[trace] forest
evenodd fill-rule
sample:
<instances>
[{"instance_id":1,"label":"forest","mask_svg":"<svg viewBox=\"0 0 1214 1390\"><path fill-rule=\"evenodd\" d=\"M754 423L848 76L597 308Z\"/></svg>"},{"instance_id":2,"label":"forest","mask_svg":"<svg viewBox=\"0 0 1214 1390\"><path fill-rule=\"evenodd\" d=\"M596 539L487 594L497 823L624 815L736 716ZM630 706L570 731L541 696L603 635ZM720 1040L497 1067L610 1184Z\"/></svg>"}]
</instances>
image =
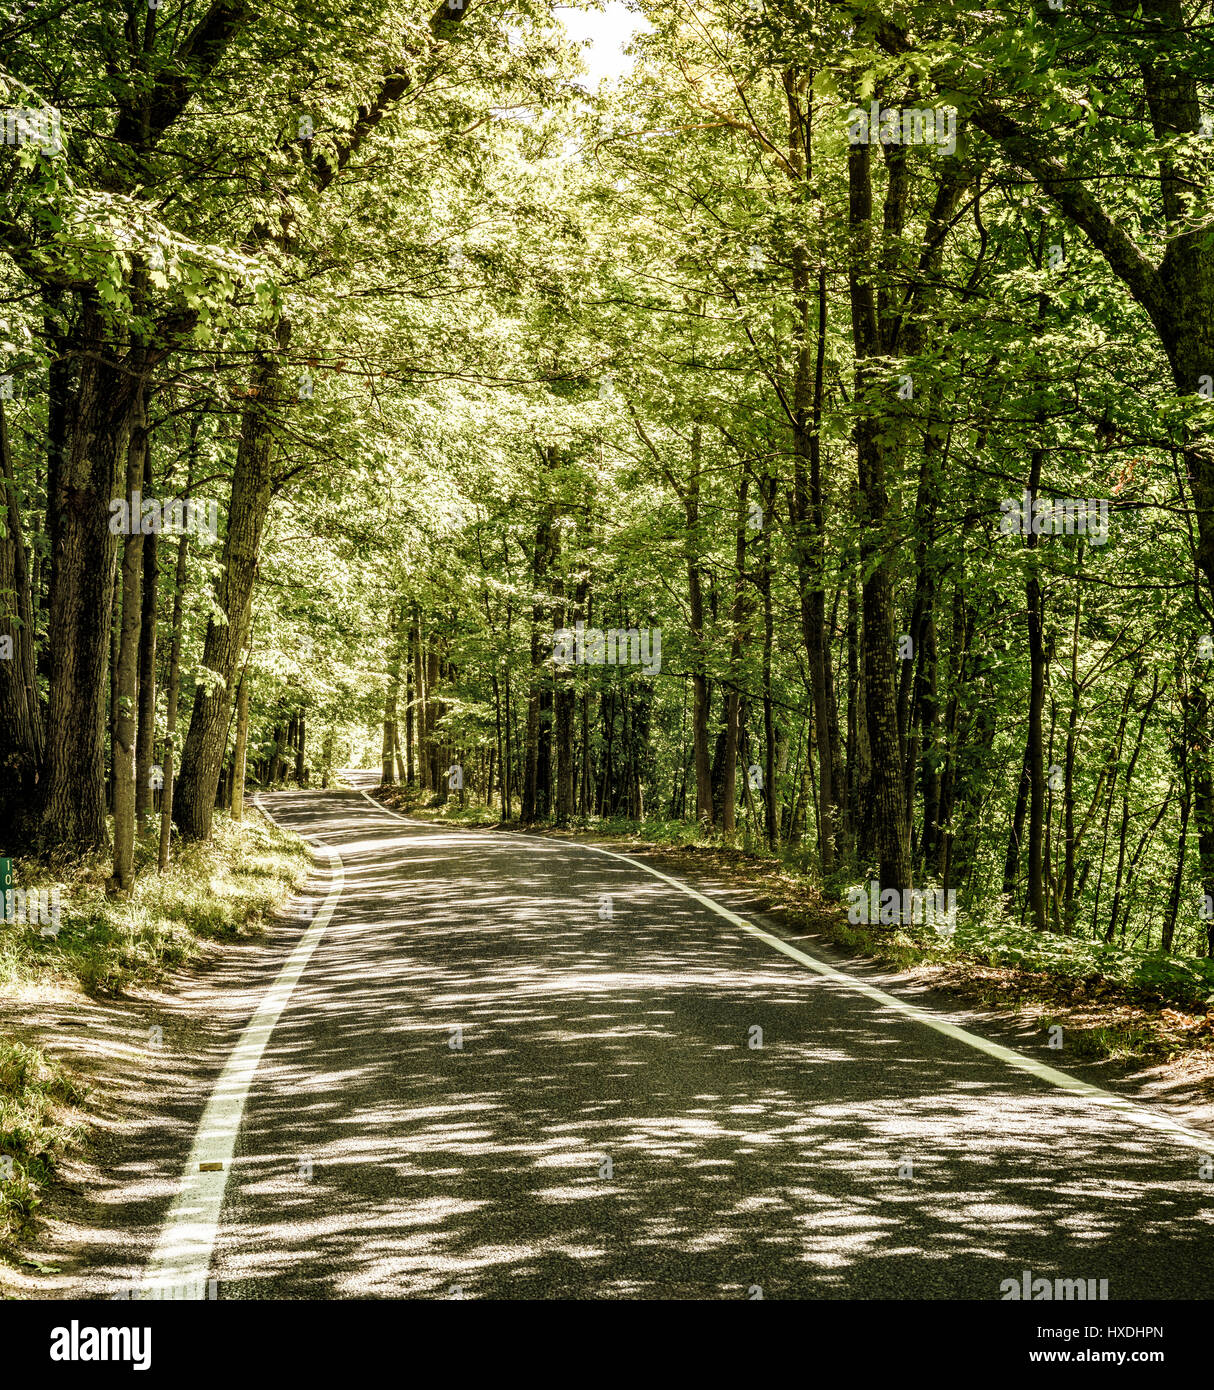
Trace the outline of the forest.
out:
<instances>
[{"instance_id":1,"label":"forest","mask_svg":"<svg viewBox=\"0 0 1214 1390\"><path fill-rule=\"evenodd\" d=\"M101 862L117 895L243 810L247 787L329 786L345 764L375 765L411 806L525 826L662 834L793 862L842 905L851 886L953 895L961 917L1193 961L1214 955L1214 207L1214 13L1206 0L1054 0L976 7L923 0L634 0L626 70L599 83L546 0L293 0L274 8L236 0L31 1L0 14L0 436L5 518L0 568L0 853L53 866Z\"/></svg>"}]
</instances>

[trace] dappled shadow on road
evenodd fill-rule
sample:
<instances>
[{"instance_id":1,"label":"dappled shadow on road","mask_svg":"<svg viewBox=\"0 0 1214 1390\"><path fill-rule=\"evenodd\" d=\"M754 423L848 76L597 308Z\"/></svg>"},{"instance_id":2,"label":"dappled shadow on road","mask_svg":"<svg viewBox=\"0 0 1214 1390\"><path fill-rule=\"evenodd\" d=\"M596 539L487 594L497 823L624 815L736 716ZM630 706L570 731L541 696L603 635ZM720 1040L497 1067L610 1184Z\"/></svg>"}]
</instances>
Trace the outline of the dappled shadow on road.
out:
<instances>
[{"instance_id":1,"label":"dappled shadow on road","mask_svg":"<svg viewBox=\"0 0 1214 1390\"><path fill-rule=\"evenodd\" d=\"M1040 1083L807 971L638 869L569 845L480 836L395 822L353 794L274 797L274 812L293 828L319 830L345 861L344 897L269 1045L247 1107L225 1205L216 1265L222 1297L742 1297L999 1298L1002 1279L1035 1276L1108 1279L1110 1297L1214 1297L1211 1185L1199 1179L1197 1152Z\"/></svg>"}]
</instances>

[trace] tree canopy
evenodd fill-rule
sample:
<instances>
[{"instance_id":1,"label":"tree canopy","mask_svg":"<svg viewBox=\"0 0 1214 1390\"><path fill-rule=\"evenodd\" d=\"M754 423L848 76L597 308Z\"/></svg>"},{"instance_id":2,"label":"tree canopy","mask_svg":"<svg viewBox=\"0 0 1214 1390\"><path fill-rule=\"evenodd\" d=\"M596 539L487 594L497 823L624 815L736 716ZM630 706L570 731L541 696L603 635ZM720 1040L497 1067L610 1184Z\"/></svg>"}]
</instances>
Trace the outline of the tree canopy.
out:
<instances>
[{"instance_id":1,"label":"tree canopy","mask_svg":"<svg viewBox=\"0 0 1214 1390\"><path fill-rule=\"evenodd\" d=\"M634 0L630 70L596 86L552 7L538 0L293 0L272 10L233 0L130 0L114 9L36 0L0 17L0 429L6 524L0 547L0 809L6 853L112 854L117 887L130 887L138 836L206 838L217 806L239 812L245 781L325 783L346 759L379 758L384 780L530 824L670 820L762 853L794 853L834 892L870 882L902 906L926 888L955 894L964 914L1169 955L1214 956L1214 816L1210 690L1214 645L1214 207L1214 55L1209 4L1059 1L974 8L933 3Z\"/></svg>"}]
</instances>

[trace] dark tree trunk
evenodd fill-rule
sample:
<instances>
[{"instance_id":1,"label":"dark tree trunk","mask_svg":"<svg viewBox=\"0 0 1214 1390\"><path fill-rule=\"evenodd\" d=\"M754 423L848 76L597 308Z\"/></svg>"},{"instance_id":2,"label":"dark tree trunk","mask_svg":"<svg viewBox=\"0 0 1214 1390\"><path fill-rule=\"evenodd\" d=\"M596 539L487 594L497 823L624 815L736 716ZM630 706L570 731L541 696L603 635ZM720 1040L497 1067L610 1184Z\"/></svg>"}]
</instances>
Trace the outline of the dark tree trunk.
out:
<instances>
[{"instance_id":1,"label":"dark tree trunk","mask_svg":"<svg viewBox=\"0 0 1214 1390\"><path fill-rule=\"evenodd\" d=\"M726 697L725 738L722 781L721 816L722 832L729 837L736 832L737 768L739 750L741 655L745 637L746 603L745 580L748 512L747 508L748 476L744 469L739 479L738 504L735 532L735 561L734 592L731 616L730 671L729 685Z\"/></svg>"},{"instance_id":2,"label":"dark tree trunk","mask_svg":"<svg viewBox=\"0 0 1214 1390\"><path fill-rule=\"evenodd\" d=\"M1047 928L1044 845L1045 825L1045 758L1043 724L1045 702L1046 658L1044 634L1044 602L1034 558L1030 556L1027 567L1026 600L1030 665L1030 699L1028 717L1029 814L1028 851L1028 897L1034 928L1041 931ZM1043 451L1036 449L1032 451L1028 489L1030 512L1039 484ZM1025 539L1026 548L1035 549L1039 538L1030 527L1030 533Z\"/></svg>"},{"instance_id":3,"label":"dark tree trunk","mask_svg":"<svg viewBox=\"0 0 1214 1390\"><path fill-rule=\"evenodd\" d=\"M66 452L50 503L52 572L47 642L50 658L50 688L46 727L45 774L39 785L41 816L37 842L45 853L80 855L104 849L107 842L103 711L118 549L117 537L110 529L110 501L118 495L124 478L135 394L142 384L128 362L120 361L106 332L97 303L86 296L70 346L80 365L71 404Z\"/></svg>"},{"instance_id":4,"label":"dark tree trunk","mask_svg":"<svg viewBox=\"0 0 1214 1390\"><path fill-rule=\"evenodd\" d=\"M0 661L0 839L9 849L33 802L43 754L43 728L35 672L35 635L29 557L22 533L19 503L3 405L0 401L0 453L6 509L3 536L0 540L0 631L11 640L11 658Z\"/></svg>"},{"instance_id":5,"label":"dark tree trunk","mask_svg":"<svg viewBox=\"0 0 1214 1390\"><path fill-rule=\"evenodd\" d=\"M228 620L208 622L202 664L215 678L197 686L183 752L173 814L181 832L187 838L208 839L224 757L237 673L248 639L254 586L261 536L272 497L273 417L282 379L276 357L263 359L252 372L251 400L244 411L233 476L230 506L215 603ZM285 347L289 334L284 325L279 334L279 347Z\"/></svg>"},{"instance_id":6,"label":"dark tree trunk","mask_svg":"<svg viewBox=\"0 0 1214 1390\"><path fill-rule=\"evenodd\" d=\"M1019 867L1021 844L1031 781L1031 743L1026 741L1014 807L1003 871L1002 888L1003 895L1010 900L1014 896Z\"/></svg>"},{"instance_id":7,"label":"dark tree trunk","mask_svg":"<svg viewBox=\"0 0 1214 1390\"><path fill-rule=\"evenodd\" d=\"M706 634L700 554L699 514L701 482L701 427L697 424L693 429L691 443L691 473L683 498L686 523L684 541L689 594L693 697L692 725L693 731L693 752L696 782L696 818L701 827L711 829L714 819L713 796L708 734L709 702L708 678L706 672Z\"/></svg>"},{"instance_id":8,"label":"dark tree trunk","mask_svg":"<svg viewBox=\"0 0 1214 1390\"><path fill-rule=\"evenodd\" d=\"M405 661L405 752L406 784L413 787L416 783L416 777L414 763L414 737L415 693L416 689L414 677L414 630L411 624L408 629L407 646Z\"/></svg>"},{"instance_id":9,"label":"dark tree trunk","mask_svg":"<svg viewBox=\"0 0 1214 1390\"><path fill-rule=\"evenodd\" d=\"M1194 733L1191 727L1191 697L1188 692L1181 692L1181 718L1179 735L1173 742L1173 754L1181 780L1179 832L1175 866L1172 877L1162 930L1161 948L1165 954L1171 953L1183 887L1187 841L1192 799L1192 773L1188 751L1194 743Z\"/></svg>"},{"instance_id":10,"label":"dark tree trunk","mask_svg":"<svg viewBox=\"0 0 1214 1390\"><path fill-rule=\"evenodd\" d=\"M145 399L140 391L129 438L124 494L130 501L130 528L122 547L122 601L116 685L113 754L114 881L121 891L130 891L134 881L135 800L135 747L137 723L137 685L142 611L143 536L134 504L134 494L140 490L146 473L148 438Z\"/></svg>"},{"instance_id":11,"label":"dark tree trunk","mask_svg":"<svg viewBox=\"0 0 1214 1390\"><path fill-rule=\"evenodd\" d=\"M236 729L233 756L231 786L229 807L232 820L239 823L243 818L244 795L247 767L247 748L248 744L250 679L247 665L241 676L237 693L236 708Z\"/></svg>"},{"instance_id":12,"label":"dark tree trunk","mask_svg":"<svg viewBox=\"0 0 1214 1390\"><path fill-rule=\"evenodd\" d=\"M761 493L768 524L764 526L761 550L761 560L757 582L763 608L762 695L764 737L764 814L765 830L769 848L774 851L778 846L779 834L774 715L772 696L773 611L772 606L772 554L771 539L776 485L774 477L765 473L761 479Z\"/></svg>"},{"instance_id":13,"label":"dark tree trunk","mask_svg":"<svg viewBox=\"0 0 1214 1390\"><path fill-rule=\"evenodd\" d=\"M178 545L170 626L170 651L166 695L166 725L158 855L158 872L163 872L169 863L174 795L176 734L180 685L180 666L183 632L183 602L187 574L188 536L182 534ZM187 495L192 482L201 419L196 417L191 429L186 486Z\"/></svg>"},{"instance_id":14,"label":"dark tree trunk","mask_svg":"<svg viewBox=\"0 0 1214 1390\"><path fill-rule=\"evenodd\" d=\"M416 741L419 783L422 792L433 791L433 786L428 748L429 692L425 679L424 664L424 647L420 609L419 605L415 604L413 618L413 641L414 683L416 714Z\"/></svg>"},{"instance_id":15,"label":"dark tree trunk","mask_svg":"<svg viewBox=\"0 0 1214 1390\"><path fill-rule=\"evenodd\" d=\"M553 711L553 737L556 766L555 791L553 807L557 824L564 826L571 821L575 813L574 717L576 696L573 670L554 670ZM557 612L562 626L567 628L571 620L569 605L564 599L564 582L559 580L554 586L554 592L559 595Z\"/></svg>"},{"instance_id":16,"label":"dark tree trunk","mask_svg":"<svg viewBox=\"0 0 1214 1390\"><path fill-rule=\"evenodd\" d=\"M442 713L442 703L438 697L440 664L437 634L432 630L429 635L429 641L426 663L427 706L426 755L429 762L431 787L439 794L440 805L447 800L448 780L441 759L441 752L438 741L438 726Z\"/></svg>"},{"instance_id":17,"label":"dark tree trunk","mask_svg":"<svg viewBox=\"0 0 1214 1390\"><path fill-rule=\"evenodd\" d=\"M555 548L552 504L546 500L541 502L541 515L536 525L532 555L531 574L534 597L531 612L529 688L526 721L524 761L524 780L521 815L524 823L532 823L546 815L549 803L550 775L550 730L551 690L548 683L546 656L551 638L551 608L545 593ZM551 471L556 465L556 450L551 446L542 451L546 470Z\"/></svg>"},{"instance_id":18,"label":"dark tree trunk","mask_svg":"<svg viewBox=\"0 0 1214 1390\"><path fill-rule=\"evenodd\" d=\"M295 751L295 762L294 773L296 785L302 788L307 785L308 771L306 764L306 751L307 725L306 710L301 709L298 716L296 728L297 739Z\"/></svg>"},{"instance_id":19,"label":"dark tree trunk","mask_svg":"<svg viewBox=\"0 0 1214 1390\"><path fill-rule=\"evenodd\" d=\"M143 566L138 685L138 716L136 749L135 815L140 828L152 809L151 769L154 762L157 692L156 675L159 563L158 535L154 532L143 538ZM144 480L144 494L150 493L152 486L151 453L148 449Z\"/></svg>"},{"instance_id":20,"label":"dark tree trunk","mask_svg":"<svg viewBox=\"0 0 1214 1390\"><path fill-rule=\"evenodd\" d=\"M382 734L381 757L381 784L386 786L396 784L398 780L396 749L398 739L397 732L397 711L400 687L400 677L404 636L404 623L396 621L394 616L392 630L389 636L390 650ZM408 740L411 744L411 728Z\"/></svg>"},{"instance_id":21,"label":"dark tree trunk","mask_svg":"<svg viewBox=\"0 0 1214 1390\"><path fill-rule=\"evenodd\" d=\"M859 486L860 558L864 577L862 593L864 694L871 765L871 809L880 888L896 890L908 903L911 884L911 862L903 782L903 752L899 738L895 673L894 598L890 539L891 521L887 474L894 446L888 442L889 424L881 416L887 379L874 360L883 353L867 251L871 237L872 199L869 145L857 144L849 152L850 221L855 245L849 278L856 366L855 388L859 411L855 432Z\"/></svg>"}]
</instances>

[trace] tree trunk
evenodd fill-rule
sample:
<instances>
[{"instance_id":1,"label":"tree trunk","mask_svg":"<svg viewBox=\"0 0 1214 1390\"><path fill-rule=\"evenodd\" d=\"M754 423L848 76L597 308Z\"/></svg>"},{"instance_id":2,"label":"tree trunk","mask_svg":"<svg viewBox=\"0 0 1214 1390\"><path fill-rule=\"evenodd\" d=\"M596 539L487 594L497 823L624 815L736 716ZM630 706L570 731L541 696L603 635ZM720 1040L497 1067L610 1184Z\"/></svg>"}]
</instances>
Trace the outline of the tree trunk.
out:
<instances>
[{"instance_id":1,"label":"tree trunk","mask_svg":"<svg viewBox=\"0 0 1214 1390\"><path fill-rule=\"evenodd\" d=\"M1195 726L1199 731L1199 742L1193 757L1193 786L1194 806L1198 827L1198 851L1202 891L1208 902L1214 903L1214 782L1212 778L1209 748L1209 710L1208 701L1204 691L1198 690L1195 701ZM1214 916L1206 920L1207 938L1206 947L1208 956L1214 958Z\"/></svg>"},{"instance_id":2,"label":"tree trunk","mask_svg":"<svg viewBox=\"0 0 1214 1390\"><path fill-rule=\"evenodd\" d=\"M839 788L835 779L839 758L837 722L831 718L833 679L825 602L825 514L821 472L821 426L824 403L824 378L827 326L827 267L823 257L816 274L816 331L813 343L810 336L811 261L806 243L799 242L793 246L792 265L794 367L790 420L793 449L793 484L789 500L792 548L797 570L801 626L808 662L819 772L817 817L819 864L824 873L832 869L837 849ZM787 108L789 162L797 177L792 184L792 200L798 221L805 219L804 207L814 176L812 131L814 118L812 76L790 67L782 75ZM817 211L820 225L825 215L820 202Z\"/></svg>"},{"instance_id":3,"label":"tree trunk","mask_svg":"<svg viewBox=\"0 0 1214 1390\"><path fill-rule=\"evenodd\" d=\"M426 664L427 707L426 756L430 765L430 780L432 788L439 793L440 803L447 800L448 780L441 762L438 741L438 725L441 714L441 703L436 695L439 685L439 663L438 640L435 632L430 630Z\"/></svg>"},{"instance_id":4,"label":"tree trunk","mask_svg":"<svg viewBox=\"0 0 1214 1390\"><path fill-rule=\"evenodd\" d=\"M741 660L746 612L745 574L748 512L747 508L748 476L744 469L739 479L737 516L735 534L735 569L733 602L731 615L730 682L726 698L725 739L722 784L722 832L727 837L736 833L737 767L739 749Z\"/></svg>"},{"instance_id":5,"label":"tree trunk","mask_svg":"<svg viewBox=\"0 0 1214 1390\"><path fill-rule=\"evenodd\" d=\"M700 500L702 439L700 424L693 426L691 441L691 473L683 499L686 523L684 541L690 606L690 633L692 641L693 727L693 749L696 783L696 815L698 824L705 829L712 829L714 817L708 729L709 707L703 596L700 556L699 509Z\"/></svg>"},{"instance_id":6,"label":"tree trunk","mask_svg":"<svg viewBox=\"0 0 1214 1390\"><path fill-rule=\"evenodd\" d=\"M402 640L401 627L394 623L389 639L391 645L382 730L381 759L381 785L388 786L398 782L396 756L397 732L397 708L399 696Z\"/></svg>"},{"instance_id":7,"label":"tree trunk","mask_svg":"<svg viewBox=\"0 0 1214 1390\"><path fill-rule=\"evenodd\" d=\"M296 730L295 762L294 773L296 785L301 788L307 786L308 772L306 761L307 718L305 709L301 709L297 717ZM393 743L395 747L395 727L393 733Z\"/></svg>"},{"instance_id":8,"label":"tree trunk","mask_svg":"<svg viewBox=\"0 0 1214 1390\"><path fill-rule=\"evenodd\" d=\"M11 639L12 658L0 661L0 835L6 841L15 836L33 801L43 754L43 732L35 672L35 636L29 555L23 538L18 497L3 405L0 401L0 453L6 510L3 537L0 541L0 630Z\"/></svg>"},{"instance_id":9,"label":"tree trunk","mask_svg":"<svg viewBox=\"0 0 1214 1390\"><path fill-rule=\"evenodd\" d=\"M416 689L414 674L414 629L410 623L408 630L405 664L405 771L407 786L414 786L416 782L414 759L414 724Z\"/></svg>"},{"instance_id":10,"label":"tree trunk","mask_svg":"<svg viewBox=\"0 0 1214 1390\"><path fill-rule=\"evenodd\" d=\"M137 706L137 684L143 604L143 536L134 501L146 474L148 435L145 400L140 392L129 438L125 493L130 502L130 529L124 540L122 555L122 605L116 688L113 753L114 879L119 890L128 893L134 884L135 796L135 750Z\"/></svg>"},{"instance_id":11,"label":"tree trunk","mask_svg":"<svg viewBox=\"0 0 1214 1390\"><path fill-rule=\"evenodd\" d=\"M184 837L202 839L209 838L230 718L237 669L248 640L253 591L262 532L271 501L273 446L273 412L279 396L281 377L277 358L263 359L252 372L251 403L245 407L233 476L229 514L215 601L227 620L208 622L201 666L211 675L197 686L181 760L181 772L175 797L175 819ZM289 332L283 324L278 335L279 346L285 348Z\"/></svg>"},{"instance_id":12,"label":"tree trunk","mask_svg":"<svg viewBox=\"0 0 1214 1390\"><path fill-rule=\"evenodd\" d=\"M83 855L104 849L107 843L103 708L118 551L117 535L110 531L110 504L122 487L136 393L142 388L141 374L121 359L105 331L97 302L85 296L70 348L79 360L78 377L71 401L66 452L49 504L52 571L47 643L50 677L45 746L45 773L39 785L41 818L36 842L45 853Z\"/></svg>"},{"instance_id":13,"label":"tree trunk","mask_svg":"<svg viewBox=\"0 0 1214 1390\"><path fill-rule=\"evenodd\" d=\"M1034 928L1043 931L1048 927L1046 908L1044 846L1045 822L1045 762L1043 732L1043 718L1045 702L1046 659L1044 635L1044 602L1034 557L1030 555L1026 571L1026 604L1030 666L1030 699L1028 717L1029 812L1028 853L1028 900ZM1031 457L1027 504L1032 517L1032 503L1038 490L1043 451L1034 448ZM1025 541L1026 549L1035 550L1039 538L1031 526Z\"/></svg>"},{"instance_id":14,"label":"tree trunk","mask_svg":"<svg viewBox=\"0 0 1214 1390\"><path fill-rule=\"evenodd\" d=\"M542 591L548 582L548 574L553 555L552 506L544 500L540 517L536 525L532 558L532 587L534 595L531 614L529 687L526 721L524 763L524 780L521 816L524 823L533 823L546 813L548 800L548 743L543 726L545 711L551 708L551 694L546 685L545 645L551 629L549 605ZM546 468L550 470L556 466L556 450L550 446L543 451Z\"/></svg>"},{"instance_id":15,"label":"tree trunk","mask_svg":"<svg viewBox=\"0 0 1214 1390\"><path fill-rule=\"evenodd\" d=\"M764 819L768 847L774 851L778 847L779 835L774 716L772 697L773 612L772 607L772 554L771 541L776 483L771 474L763 474L761 488L766 523L763 532L760 569L757 582L763 606L762 694L764 734Z\"/></svg>"},{"instance_id":16,"label":"tree trunk","mask_svg":"<svg viewBox=\"0 0 1214 1390\"><path fill-rule=\"evenodd\" d=\"M143 538L143 568L138 683L138 719L136 745L135 813L138 827L143 831L145 819L152 809L151 768L154 762L157 694L156 675L159 564L158 535L154 531ZM150 492L152 487L151 452L148 448L144 479L144 492Z\"/></svg>"},{"instance_id":17,"label":"tree trunk","mask_svg":"<svg viewBox=\"0 0 1214 1390\"><path fill-rule=\"evenodd\" d=\"M554 807L557 823L566 826L573 817L575 810L574 718L575 696L570 673L565 673L554 695L554 735L557 771Z\"/></svg>"},{"instance_id":18,"label":"tree trunk","mask_svg":"<svg viewBox=\"0 0 1214 1390\"><path fill-rule=\"evenodd\" d=\"M855 390L859 413L855 429L859 486L858 492L862 586L864 694L871 765L871 804L880 889L900 892L904 905L909 902L911 863L903 780L903 754L898 735L897 695L894 671L894 602L887 472L893 445L888 442L889 424L882 418L883 392L889 390L883 372L874 361L882 352L868 247L871 238L872 198L869 145L856 144L848 152L850 224L854 240L849 282L856 361Z\"/></svg>"},{"instance_id":19,"label":"tree trunk","mask_svg":"<svg viewBox=\"0 0 1214 1390\"><path fill-rule=\"evenodd\" d=\"M861 722L860 715L861 687L859 675L860 645L859 603L857 594L858 578L852 566L845 579L847 587L847 667L846 684L847 714L847 748L843 795L842 838L848 853L855 852L859 833L859 787L861 783ZM819 739L819 761L822 745Z\"/></svg>"},{"instance_id":20,"label":"tree trunk","mask_svg":"<svg viewBox=\"0 0 1214 1390\"><path fill-rule=\"evenodd\" d=\"M248 741L250 684L247 662L238 687L236 705L236 724L230 800L230 814L233 821L238 822L243 821L244 794L247 769L247 747Z\"/></svg>"},{"instance_id":21,"label":"tree trunk","mask_svg":"<svg viewBox=\"0 0 1214 1390\"><path fill-rule=\"evenodd\" d=\"M1181 711L1180 732L1173 745L1173 754L1181 780L1179 833L1175 866L1172 877L1162 930L1161 949L1166 954L1172 951L1174 936L1183 887L1185 863L1192 796L1192 777L1189 756L1194 737L1191 727L1191 696L1183 690L1180 697Z\"/></svg>"},{"instance_id":22,"label":"tree trunk","mask_svg":"<svg viewBox=\"0 0 1214 1390\"><path fill-rule=\"evenodd\" d=\"M1021 843L1031 781L1031 741L1026 739L1013 813L1003 871L1002 890L1004 897L1010 899L1014 896L1019 867Z\"/></svg>"},{"instance_id":23,"label":"tree trunk","mask_svg":"<svg viewBox=\"0 0 1214 1390\"><path fill-rule=\"evenodd\" d=\"M174 798L174 758L180 683L180 664L183 630L183 602L187 574L188 536L183 534L179 540L177 556L170 627L170 654L166 695L166 722L158 861L158 872L163 873L170 860L172 818ZM187 494L192 483L201 417L196 417L191 429L186 486Z\"/></svg>"},{"instance_id":24,"label":"tree trunk","mask_svg":"<svg viewBox=\"0 0 1214 1390\"><path fill-rule=\"evenodd\" d=\"M414 603L413 626L414 686L416 714L416 742L419 782L422 793L433 790L427 738L429 693L425 680L423 652L424 648L420 606Z\"/></svg>"},{"instance_id":25,"label":"tree trunk","mask_svg":"<svg viewBox=\"0 0 1214 1390\"><path fill-rule=\"evenodd\" d=\"M818 751L818 853L822 870L831 871L837 847L839 790L832 779L838 733L832 725L829 695L833 682L829 641L826 626L824 566L825 562L824 511L821 472L821 424L824 395L824 371L827 317L826 268L820 267L817 278L817 323L812 384L810 377L810 345L808 333L808 256L805 247L798 247L794 263L794 299L799 342L793 404L794 480L790 507L798 581L802 634L807 653L813 705L815 743Z\"/></svg>"}]
</instances>

